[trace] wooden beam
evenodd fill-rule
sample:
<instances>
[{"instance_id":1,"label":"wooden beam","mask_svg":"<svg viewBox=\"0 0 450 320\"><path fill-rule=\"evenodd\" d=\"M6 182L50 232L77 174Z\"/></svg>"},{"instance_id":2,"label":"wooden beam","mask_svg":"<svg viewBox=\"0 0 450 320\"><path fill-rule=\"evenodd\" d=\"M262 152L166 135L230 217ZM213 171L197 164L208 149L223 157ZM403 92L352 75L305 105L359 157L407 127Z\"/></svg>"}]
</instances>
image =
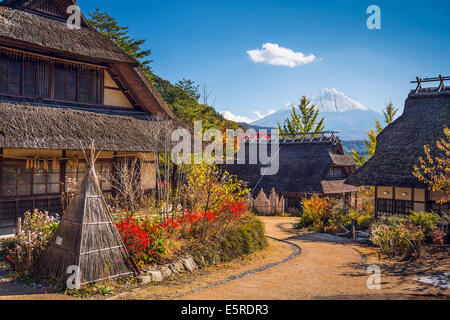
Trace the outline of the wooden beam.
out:
<instances>
[{"instance_id":1,"label":"wooden beam","mask_svg":"<svg viewBox=\"0 0 450 320\"><path fill-rule=\"evenodd\" d=\"M375 212L375 218L378 218L378 186L375 186L375 206L374 204Z\"/></svg>"},{"instance_id":2,"label":"wooden beam","mask_svg":"<svg viewBox=\"0 0 450 320\"><path fill-rule=\"evenodd\" d=\"M397 210L396 201L395 197L396 193L395 191L395 187L392 187L393 192L392 192L393 208L393 214L398 213L396 212Z\"/></svg>"}]
</instances>

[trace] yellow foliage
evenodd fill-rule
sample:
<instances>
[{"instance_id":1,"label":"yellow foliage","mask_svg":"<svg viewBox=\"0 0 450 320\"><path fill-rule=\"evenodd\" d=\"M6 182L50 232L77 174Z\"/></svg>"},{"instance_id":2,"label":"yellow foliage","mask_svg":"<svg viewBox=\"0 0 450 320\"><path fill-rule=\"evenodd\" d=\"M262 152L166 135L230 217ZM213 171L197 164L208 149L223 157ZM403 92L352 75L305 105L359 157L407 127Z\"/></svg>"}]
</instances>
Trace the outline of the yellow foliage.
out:
<instances>
[{"instance_id":1,"label":"yellow foliage","mask_svg":"<svg viewBox=\"0 0 450 320\"><path fill-rule=\"evenodd\" d=\"M430 148L428 145L424 145L425 159L421 156L419 160L419 165L414 167L413 175L418 179L428 185L431 191L441 191L444 193L444 197L438 202L443 203L450 201L450 178L449 174L450 170L450 131L448 128L444 128L445 137L436 142L437 154L434 158L431 154Z\"/></svg>"}]
</instances>

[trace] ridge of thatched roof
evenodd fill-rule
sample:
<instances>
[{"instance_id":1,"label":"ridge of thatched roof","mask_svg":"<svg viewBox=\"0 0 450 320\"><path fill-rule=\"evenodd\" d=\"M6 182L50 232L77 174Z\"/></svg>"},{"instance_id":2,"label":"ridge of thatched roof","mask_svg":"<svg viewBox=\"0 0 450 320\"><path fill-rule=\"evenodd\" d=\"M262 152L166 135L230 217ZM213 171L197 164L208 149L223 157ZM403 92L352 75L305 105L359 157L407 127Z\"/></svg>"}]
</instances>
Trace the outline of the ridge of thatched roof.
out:
<instances>
[{"instance_id":1,"label":"ridge of thatched roof","mask_svg":"<svg viewBox=\"0 0 450 320\"><path fill-rule=\"evenodd\" d=\"M71 275L66 273L69 266L78 266L80 270L80 284L84 284L99 281L130 275L139 271L131 259L109 212L100 188L93 161L88 164L88 170L67 210L64 214L60 223L48 247L38 262L37 269L38 273L47 278L58 280L65 280Z\"/></svg>"},{"instance_id":2,"label":"ridge of thatched roof","mask_svg":"<svg viewBox=\"0 0 450 320\"><path fill-rule=\"evenodd\" d=\"M434 92L429 94L410 94L406 100L403 114L390 125L385 128L377 137L377 147L374 156L358 169L347 179L346 183L358 186L364 185L373 186L389 186L424 187L412 174L413 167L419 163L419 158L424 156L424 144L434 148L438 140L444 136L443 128L450 124L450 92L444 92L438 93Z\"/></svg>"},{"instance_id":3,"label":"ridge of thatched roof","mask_svg":"<svg viewBox=\"0 0 450 320\"><path fill-rule=\"evenodd\" d=\"M18 41L26 44L36 50L57 55L63 55L69 57L77 57L91 60L95 59L99 61L113 61L130 63L134 65L138 65L138 61L125 52L112 41L99 32L87 25L87 21L83 17L84 25L80 30L69 30L65 22L52 19L35 13L22 10L18 7L12 5L13 1L9 1L0 3L0 40L9 41L13 44Z\"/></svg>"},{"instance_id":4,"label":"ridge of thatched roof","mask_svg":"<svg viewBox=\"0 0 450 320\"><path fill-rule=\"evenodd\" d=\"M280 143L279 148L279 169L276 175L268 176L261 176L262 164L249 164L248 143L246 145L246 164L235 164L226 166L227 171L238 176L238 178L246 182L248 187L252 189L253 194L257 194L261 189L268 190L274 189L278 192L300 193L311 194L315 193L320 194L337 194L345 192L356 191L359 189L352 186L346 186L345 190L342 187L343 183L342 179L337 183L323 185L322 182L326 180L328 171L331 166L356 166L354 160L342 153L342 146L338 138L326 141L307 143Z\"/></svg>"},{"instance_id":5,"label":"ridge of thatched roof","mask_svg":"<svg viewBox=\"0 0 450 320\"><path fill-rule=\"evenodd\" d=\"M155 119L150 117L147 113L126 109L100 107L96 108L91 108L62 105L40 105L27 102L14 102L0 101L0 148L18 148L66 150L79 150L79 141L86 145L93 141L105 151L153 152L159 148L158 135L154 133L158 128L162 131L169 129L169 120Z\"/></svg>"}]
</instances>

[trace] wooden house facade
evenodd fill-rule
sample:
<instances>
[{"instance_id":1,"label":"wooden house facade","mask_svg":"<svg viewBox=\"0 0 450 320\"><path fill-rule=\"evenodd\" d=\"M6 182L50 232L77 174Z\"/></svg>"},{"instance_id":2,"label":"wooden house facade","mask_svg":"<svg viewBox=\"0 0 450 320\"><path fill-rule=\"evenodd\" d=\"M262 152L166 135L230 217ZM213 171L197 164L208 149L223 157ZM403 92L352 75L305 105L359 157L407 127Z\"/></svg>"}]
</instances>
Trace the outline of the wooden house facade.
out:
<instances>
[{"instance_id":1,"label":"wooden house facade","mask_svg":"<svg viewBox=\"0 0 450 320\"><path fill-rule=\"evenodd\" d=\"M443 85L446 78L441 77L433 79L417 79L417 88L410 93L406 100L403 114L390 125L385 128L377 137L377 145L375 155L359 168L347 179L346 183L358 186L375 186L375 210L377 216L406 215L412 210L418 212L426 212L433 211L438 213L449 209L447 204L441 204L437 201L443 197L440 192L430 190L413 175L414 166L419 165L419 157L425 157L424 146L427 145L435 151L436 142L444 136L443 129L450 124L450 88ZM440 82L438 87L422 88L422 84L431 80Z\"/></svg>"},{"instance_id":2,"label":"wooden house facade","mask_svg":"<svg viewBox=\"0 0 450 320\"><path fill-rule=\"evenodd\" d=\"M93 139L97 147L103 150L95 167L101 178L102 191L112 191L111 177L115 169L114 162L127 157L139 157L141 161L141 182L146 190L155 188L155 164L153 160L156 142L148 129L164 125L162 118L176 120L174 115L139 67L139 63L89 24L85 17L81 15L81 29L70 30L67 25L67 7L77 2L72 0L4 0L0 6L0 228L13 227L18 217L28 210L35 208L61 214L62 199L85 174L86 168L80 145L89 146Z\"/></svg>"},{"instance_id":3,"label":"wooden house facade","mask_svg":"<svg viewBox=\"0 0 450 320\"><path fill-rule=\"evenodd\" d=\"M343 182L356 168L357 164L353 159L344 153L342 145L338 137L332 132L313 135L301 134L294 138L279 138L279 169L276 175L261 175L261 169L267 166L260 163L250 165L249 156L250 144L258 142L247 139L244 145L246 157L245 164L235 164L227 166L227 171L237 175L241 179L246 182L255 198L263 190L269 193L273 190L284 198L285 210L294 209L302 210L302 198L318 195L347 198L348 202L360 188L347 184ZM267 144L263 143L257 147L267 148Z\"/></svg>"}]
</instances>

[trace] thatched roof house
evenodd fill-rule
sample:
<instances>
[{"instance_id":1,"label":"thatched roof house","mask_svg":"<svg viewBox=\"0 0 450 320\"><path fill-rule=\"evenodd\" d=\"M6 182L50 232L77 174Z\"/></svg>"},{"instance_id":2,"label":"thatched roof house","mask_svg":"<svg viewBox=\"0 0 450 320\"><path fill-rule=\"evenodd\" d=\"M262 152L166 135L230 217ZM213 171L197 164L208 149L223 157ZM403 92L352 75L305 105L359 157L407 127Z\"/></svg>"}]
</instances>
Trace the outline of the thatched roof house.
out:
<instances>
[{"instance_id":1,"label":"thatched roof house","mask_svg":"<svg viewBox=\"0 0 450 320\"><path fill-rule=\"evenodd\" d=\"M345 182L357 186L376 186L376 210L378 215L407 214L412 210L419 211L438 210L441 206L435 202L439 197L438 193L427 190L426 186L417 180L412 174L414 166L419 164L419 158L424 156L424 145L435 146L437 141L444 136L443 130L444 126L448 126L450 122L450 87L444 87L442 81L439 87L425 89L419 88L411 92L406 100L403 114L377 136L377 147L374 156L358 169Z\"/></svg>"},{"instance_id":2,"label":"thatched roof house","mask_svg":"<svg viewBox=\"0 0 450 320\"><path fill-rule=\"evenodd\" d=\"M61 195L73 191L70 185L79 182L85 174L86 168L80 149L80 142L86 146L93 140L103 151L96 165L97 170L101 175L101 186L104 192L113 190L110 177L114 172L114 162L125 157L142 157L142 182L147 190L155 187L155 163L151 159L158 146L158 139L154 133L159 128L167 128L167 121L179 122L139 67L139 63L89 24L85 17L81 15L81 29L69 29L66 22L68 18L67 7L77 2L73 0L4 0L0 5L0 187L0 227L13 227L17 219L27 210L35 208L61 214Z\"/></svg>"},{"instance_id":3,"label":"thatched roof house","mask_svg":"<svg viewBox=\"0 0 450 320\"><path fill-rule=\"evenodd\" d=\"M343 182L356 168L356 162L350 157L344 153L340 140L332 133L328 133L312 138L304 134L296 139L279 139L279 169L277 174L261 176L261 168L265 167L260 163L252 165L249 160L249 153L251 140L245 141L246 164L227 165L227 170L246 182L255 197L263 189L266 193L274 189L279 194L283 195L286 201L286 208L300 208L301 198L315 194L334 196L349 195L359 189ZM263 143L259 146L265 147Z\"/></svg>"}]
</instances>

